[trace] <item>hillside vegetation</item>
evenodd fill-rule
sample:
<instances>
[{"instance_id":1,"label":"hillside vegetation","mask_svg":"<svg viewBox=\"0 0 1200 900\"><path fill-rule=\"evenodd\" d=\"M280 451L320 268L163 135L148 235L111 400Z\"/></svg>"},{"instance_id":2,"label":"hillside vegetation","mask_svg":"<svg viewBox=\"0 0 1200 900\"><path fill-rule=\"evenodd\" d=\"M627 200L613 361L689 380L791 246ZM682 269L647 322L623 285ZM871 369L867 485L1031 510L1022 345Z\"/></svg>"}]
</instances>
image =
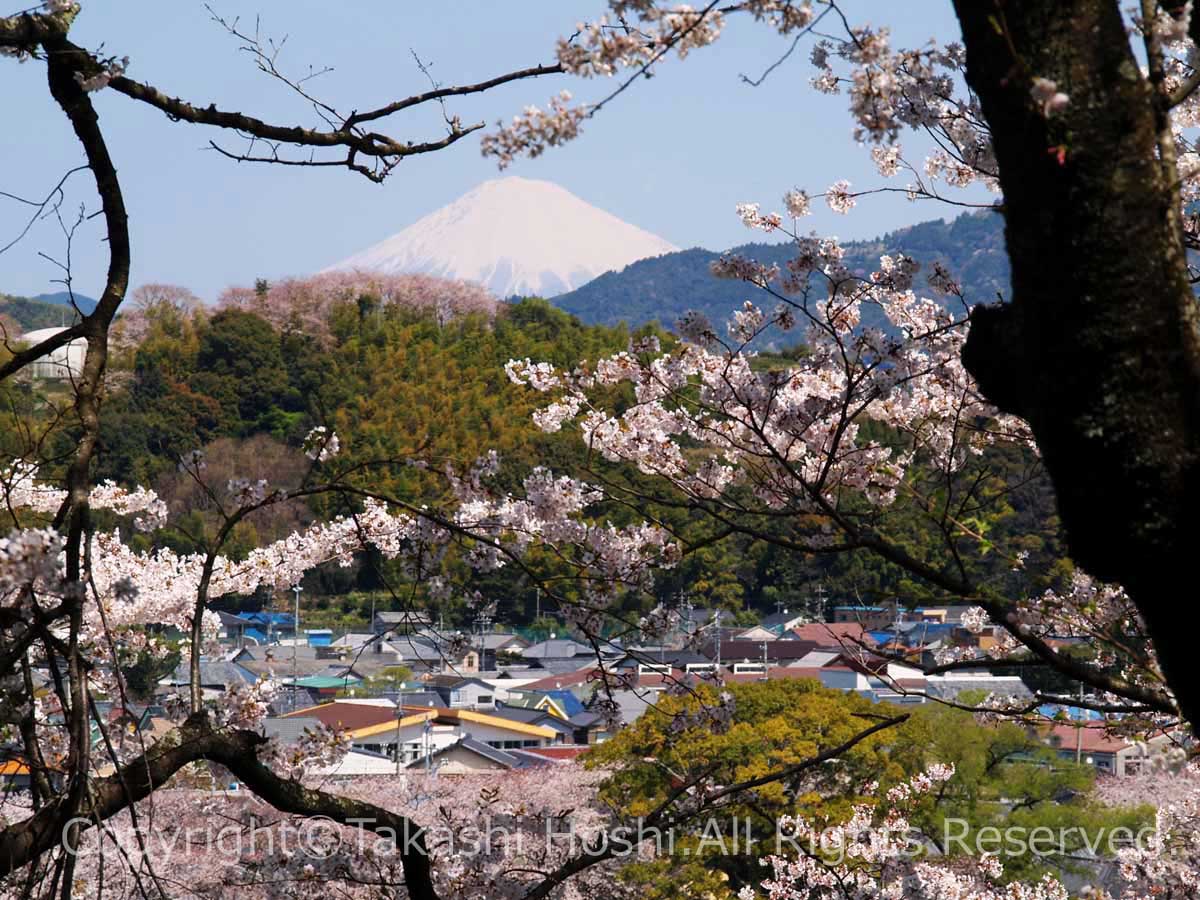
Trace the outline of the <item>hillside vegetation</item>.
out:
<instances>
[{"instance_id":1,"label":"hillside vegetation","mask_svg":"<svg viewBox=\"0 0 1200 900\"><path fill-rule=\"evenodd\" d=\"M217 526L205 499L178 470L179 460L198 448L206 451L209 479L219 487L238 477L284 485L305 471L302 439L316 424L334 428L343 443L338 463L360 487L416 503L435 503L446 495L445 467L461 470L490 449L501 454L501 484L510 485L536 465L596 478L637 482L646 477L590 457L576 431L544 435L529 420L540 396L510 384L503 370L508 359L529 357L568 367L625 349L638 333L621 324L588 324L538 298L489 308L451 303L462 295L462 284L446 282L444 299L433 279L418 293L374 291L367 281L353 297L344 284L315 279L288 281L277 290L261 282L253 294L217 309L166 302L137 305L124 316L104 411L97 477L153 487L179 513L178 526L157 539L181 553L194 550ZM696 607L745 611L807 606L820 615L816 598L869 603L898 597L911 605L940 599L896 567L864 554L809 556L743 537L712 541L703 519L668 501L662 507L605 509L603 515L619 525L649 514L670 525L690 548L680 566L662 574L658 590L662 597L686 596ZM1030 571L1045 572L1047 584L1066 571L1051 491L1030 458L1016 451L971 463L998 502L975 524L981 533L1017 541L1031 554ZM8 385L8 411L0 437L13 454L38 458L50 474L63 465L71 439L70 415L52 382ZM1002 288L1005 272L996 268L999 234L992 219L975 215L906 230L900 250L927 257L930 252L962 267L975 292ZM617 279L634 293L628 275L639 268L663 280L647 304L661 313L688 295L670 274L677 269L695 298L714 286L744 299L749 288L718 281L707 273L703 251L687 251L636 265L597 281L595 291ZM273 507L239 525L229 552L235 555L317 519L348 511L348 500L325 497L288 508ZM363 555L359 566L322 570L306 584L315 603L402 582L383 561ZM470 575L471 587L498 601L501 615L519 623L533 618L534 590L518 573L505 569L487 576ZM908 515L907 541L913 552L937 560L942 539L919 508L906 509L903 496L889 515ZM892 234L872 245L854 244L854 258L864 262L897 245ZM723 321L732 305L710 293L712 319ZM983 570L1007 565L984 552L968 563ZM760 356L759 366L789 365L789 355ZM783 538L794 525L783 518L774 526ZM534 561L553 575L555 560Z\"/></svg>"},{"instance_id":2,"label":"hillside vegetation","mask_svg":"<svg viewBox=\"0 0 1200 900\"><path fill-rule=\"evenodd\" d=\"M722 254L695 248L635 262L618 272L608 272L576 290L554 298L554 303L587 323L612 325L622 322L636 325L655 320L670 328L689 310L698 310L719 324L749 296L745 284L713 278L708 266ZM901 253L919 259L926 268L939 260L961 281L968 303L989 302L1009 293L1009 265L1005 254L1002 217L987 210L966 214L948 222L932 220L890 233L872 241L845 242L846 264L854 274L865 275L878 268L880 255ZM751 243L731 249L731 253L781 267L794 255L791 243ZM875 310L864 310L864 320L869 320ZM883 326L883 321L865 321L869 325ZM918 275L917 290L925 283Z\"/></svg>"}]
</instances>

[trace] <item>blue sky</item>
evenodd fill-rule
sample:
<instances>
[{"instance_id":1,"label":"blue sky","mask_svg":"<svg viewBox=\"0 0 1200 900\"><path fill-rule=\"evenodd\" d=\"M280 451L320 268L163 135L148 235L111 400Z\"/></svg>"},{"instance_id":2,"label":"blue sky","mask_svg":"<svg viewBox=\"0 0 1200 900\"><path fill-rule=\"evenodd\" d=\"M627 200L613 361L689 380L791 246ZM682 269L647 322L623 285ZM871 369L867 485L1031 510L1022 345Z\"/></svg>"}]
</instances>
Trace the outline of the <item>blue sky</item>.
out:
<instances>
[{"instance_id":1,"label":"blue sky","mask_svg":"<svg viewBox=\"0 0 1200 900\"><path fill-rule=\"evenodd\" d=\"M577 142L511 166L508 173L556 181L585 200L683 247L723 248L753 239L733 213L734 203L753 199L773 208L784 191L797 185L817 192L843 176L859 187L879 183L866 151L854 143L844 98L819 96L807 86L812 69L802 48L757 89L740 82L739 73L760 74L790 43L761 25L735 18L717 44L661 66L655 79L638 85L590 122ZM236 147L229 134L169 121L156 110L103 90L94 97L126 194L133 239L133 285L156 280L184 284L209 301L228 285L315 271L394 233L498 173L471 136L445 152L408 159L382 187L339 169L297 169L232 163L206 148L210 137ZM259 13L264 36L287 37L280 67L302 73L309 65L334 67L310 86L336 106L366 108L428 88L409 51L416 51L443 84L470 82L551 59L555 38L604 10L602 2L446 0L357 0L337 5L309 0L211 1L215 11L252 29ZM274 121L311 125L314 117L300 100L256 71L252 61L195 0L86 0L72 37L84 46L131 58L129 75L198 104L213 103ZM43 64L0 59L0 190L31 196L44 193L83 156L65 119L47 94ZM496 122L567 87L582 100L602 97L615 83L557 76L518 83L450 106L465 121ZM818 210L810 227L845 238L871 236L911 222L954 214L946 207L913 204L893 195L863 199L849 218ZM0 291L24 295L55 289L56 271L38 252L61 257L66 247L55 222L43 222L0 260ZM958 36L948 0L921 0L904 5L904 21L888 20L898 45ZM71 250L76 291L94 295L101 289L106 256L100 219L82 227ZM440 112L433 107L390 119L389 133L414 141L440 137ZM877 0L851 0L845 5L851 21L883 21L897 6ZM95 193L86 171L69 182L67 210L96 209ZM0 200L0 246L20 227L21 207Z\"/></svg>"}]
</instances>

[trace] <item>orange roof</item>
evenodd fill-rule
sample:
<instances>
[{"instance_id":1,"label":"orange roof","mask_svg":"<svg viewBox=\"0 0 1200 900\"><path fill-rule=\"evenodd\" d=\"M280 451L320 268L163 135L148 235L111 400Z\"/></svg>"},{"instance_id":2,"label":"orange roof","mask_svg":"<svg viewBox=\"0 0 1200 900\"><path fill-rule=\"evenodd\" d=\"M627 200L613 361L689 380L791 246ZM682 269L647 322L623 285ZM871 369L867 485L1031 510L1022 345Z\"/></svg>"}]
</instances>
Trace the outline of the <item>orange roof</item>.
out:
<instances>
[{"instance_id":1,"label":"orange roof","mask_svg":"<svg viewBox=\"0 0 1200 900\"><path fill-rule=\"evenodd\" d=\"M0 776L28 775L30 771L27 765L20 761L11 759L0 763Z\"/></svg>"},{"instance_id":2,"label":"orange roof","mask_svg":"<svg viewBox=\"0 0 1200 900\"><path fill-rule=\"evenodd\" d=\"M521 686L521 690L539 691L546 690L563 689L585 683L595 675L598 677L599 669L593 665L574 671L556 675L550 675L537 681Z\"/></svg>"},{"instance_id":3,"label":"orange roof","mask_svg":"<svg viewBox=\"0 0 1200 900\"><path fill-rule=\"evenodd\" d=\"M1052 725L1047 734L1048 739L1058 738L1055 749L1064 750L1074 750L1081 743L1082 752L1099 753L1115 753L1130 746L1131 742L1123 738L1108 735L1102 723L1090 723L1081 727L1069 724ZM1080 733L1082 733L1082 739L1080 743Z\"/></svg>"},{"instance_id":4,"label":"orange roof","mask_svg":"<svg viewBox=\"0 0 1200 900\"><path fill-rule=\"evenodd\" d=\"M332 728L340 726L351 732L386 722L395 727L396 715L395 706L339 702L335 701L283 714L280 718L302 717L315 718L328 727Z\"/></svg>"},{"instance_id":5,"label":"orange roof","mask_svg":"<svg viewBox=\"0 0 1200 900\"><path fill-rule=\"evenodd\" d=\"M803 640L815 642L823 647L839 647L843 643L851 644L855 641L861 641L868 644L875 644L862 624L857 622L845 622L841 623L810 623L793 628L791 632Z\"/></svg>"}]
</instances>

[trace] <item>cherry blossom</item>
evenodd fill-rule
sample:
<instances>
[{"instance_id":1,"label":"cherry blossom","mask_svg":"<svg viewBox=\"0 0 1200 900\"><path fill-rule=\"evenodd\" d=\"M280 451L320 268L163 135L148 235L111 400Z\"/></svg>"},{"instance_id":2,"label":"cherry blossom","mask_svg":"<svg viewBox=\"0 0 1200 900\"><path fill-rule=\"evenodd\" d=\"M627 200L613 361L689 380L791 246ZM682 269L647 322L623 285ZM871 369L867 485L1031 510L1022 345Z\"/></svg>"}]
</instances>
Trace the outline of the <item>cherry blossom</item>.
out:
<instances>
[{"instance_id":1,"label":"cherry blossom","mask_svg":"<svg viewBox=\"0 0 1200 900\"><path fill-rule=\"evenodd\" d=\"M896 900L901 897L919 900L1068 900L1068 892L1059 881L1048 875L1036 883L1004 885L997 857L984 855L970 860L967 866L952 867L919 853L925 849L923 840L907 818L918 800L954 774L953 767L933 766L921 774L888 790L877 802L856 805L848 821L823 827L798 819L786 823L789 842L804 849L794 856L771 855L766 861L773 874L761 884L770 900L830 900L837 898ZM750 900L761 895L751 887L739 893L740 900Z\"/></svg>"},{"instance_id":2,"label":"cherry blossom","mask_svg":"<svg viewBox=\"0 0 1200 900\"><path fill-rule=\"evenodd\" d=\"M336 456L340 451L340 442L337 434L323 426L317 426L308 433L304 440L305 453L309 458L319 462L325 462Z\"/></svg>"},{"instance_id":3,"label":"cherry blossom","mask_svg":"<svg viewBox=\"0 0 1200 900\"><path fill-rule=\"evenodd\" d=\"M1040 107L1043 115L1048 118L1055 114L1060 113L1068 106L1070 99L1067 94L1059 91L1057 83L1053 80L1042 77L1033 78L1031 93L1034 100Z\"/></svg>"}]
</instances>

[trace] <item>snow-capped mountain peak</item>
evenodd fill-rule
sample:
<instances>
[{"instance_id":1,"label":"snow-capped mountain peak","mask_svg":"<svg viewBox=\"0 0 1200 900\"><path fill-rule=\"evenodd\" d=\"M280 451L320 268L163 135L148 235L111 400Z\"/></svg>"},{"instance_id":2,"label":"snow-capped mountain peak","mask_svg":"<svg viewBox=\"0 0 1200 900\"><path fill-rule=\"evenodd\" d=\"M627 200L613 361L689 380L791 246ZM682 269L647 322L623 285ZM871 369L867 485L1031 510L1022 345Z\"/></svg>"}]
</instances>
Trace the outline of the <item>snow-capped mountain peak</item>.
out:
<instances>
[{"instance_id":1,"label":"snow-capped mountain peak","mask_svg":"<svg viewBox=\"0 0 1200 900\"><path fill-rule=\"evenodd\" d=\"M609 270L618 270L637 260L678 250L670 243L589 204L553 182L516 177L486 181L448 205L428 215L393 236L330 267L326 271L354 269L392 273L416 272L481 282L500 298L516 295L554 296L574 289Z\"/></svg>"}]
</instances>

